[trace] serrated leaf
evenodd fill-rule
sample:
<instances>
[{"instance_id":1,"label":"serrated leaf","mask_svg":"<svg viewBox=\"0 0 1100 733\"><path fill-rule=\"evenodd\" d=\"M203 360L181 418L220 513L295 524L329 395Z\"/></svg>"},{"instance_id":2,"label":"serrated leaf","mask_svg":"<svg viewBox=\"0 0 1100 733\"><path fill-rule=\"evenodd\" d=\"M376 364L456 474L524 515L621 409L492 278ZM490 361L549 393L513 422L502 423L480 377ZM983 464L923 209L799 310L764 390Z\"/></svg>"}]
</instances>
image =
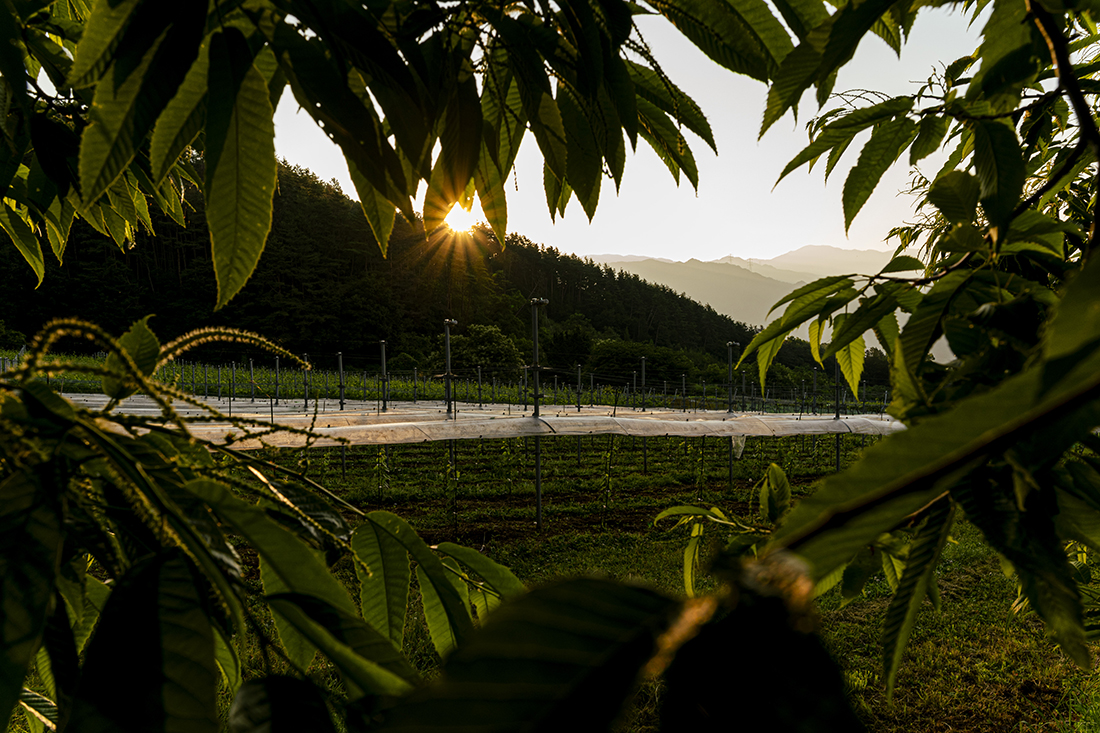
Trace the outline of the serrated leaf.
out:
<instances>
[{"instance_id":1,"label":"serrated leaf","mask_svg":"<svg viewBox=\"0 0 1100 733\"><path fill-rule=\"evenodd\" d=\"M568 87L560 87L557 99L566 138L567 147L566 168L566 178L590 221L594 215L598 204L602 174L602 156L592 128L587 117L581 107L581 103Z\"/></svg>"},{"instance_id":2,"label":"serrated leaf","mask_svg":"<svg viewBox=\"0 0 1100 733\"><path fill-rule=\"evenodd\" d=\"M663 161L678 184L681 171L686 176L694 188L698 188L698 170L692 153L685 139L662 111L639 97L638 104L640 128L639 133Z\"/></svg>"},{"instance_id":3,"label":"serrated leaf","mask_svg":"<svg viewBox=\"0 0 1100 733\"><path fill-rule=\"evenodd\" d=\"M861 333L845 345L836 350L835 355L843 375L847 381L853 395L859 395L859 383L863 370L866 349L864 337Z\"/></svg>"},{"instance_id":4,"label":"serrated leaf","mask_svg":"<svg viewBox=\"0 0 1100 733\"><path fill-rule=\"evenodd\" d=\"M248 43L237 29L230 27L212 38L210 53L210 84L206 131L206 216L210 231L215 274L218 286L216 309L223 307L244 287L259 260L272 222L272 208L277 172L274 142L273 112L265 83L260 73L253 67Z\"/></svg>"},{"instance_id":5,"label":"serrated leaf","mask_svg":"<svg viewBox=\"0 0 1100 733\"><path fill-rule=\"evenodd\" d=\"M908 256L899 256L893 258L879 273L884 274L897 272L918 271L922 271L925 269L922 261L914 257Z\"/></svg>"},{"instance_id":6,"label":"serrated leaf","mask_svg":"<svg viewBox=\"0 0 1100 733\"><path fill-rule=\"evenodd\" d=\"M80 684L77 688L68 725L74 730L134 730L135 714L144 724L155 714L165 728L214 733L221 730L216 701L219 673L214 656L214 641L199 585L182 553L175 553L141 564L125 576L110 596L94 637L86 649ZM118 680L126 678L130 695L118 695ZM135 699L149 707L135 709Z\"/></svg>"},{"instance_id":7,"label":"serrated leaf","mask_svg":"<svg viewBox=\"0 0 1100 733\"><path fill-rule=\"evenodd\" d=\"M791 51L792 45L788 34L766 4L757 0L733 0L729 2L708 2L704 0L657 0L651 4L701 50L717 63L732 71L763 81L770 79L778 69L780 63Z\"/></svg>"},{"instance_id":8,"label":"serrated leaf","mask_svg":"<svg viewBox=\"0 0 1100 733\"><path fill-rule=\"evenodd\" d=\"M421 593L427 610L429 599L424 596L426 586L431 588L433 613L439 622L438 627L445 636L450 636L460 647L474 630L469 607L455 590L450 572L404 519L382 510L369 513L366 519L374 524L377 531L386 533L402 545L417 563L418 579L422 576L426 582L421 581Z\"/></svg>"},{"instance_id":9,"label":"serrated leaf","mask_svg":"<svg viewBox=\"0 0 1100 733\"><path fill-rule=\"evenodd\" d=\"M59 513L44 499L48 495L31 479L33 475L28 470L10 474L0 484L0 517L5 531L0 534L0 609L5 620L0 626L0 715L7 721L19 698L28 669L42 637L61 551L62 539Z\"/></svg>"},{"instance_id":10,"label":"serrated leaf","mask_svg":"<svg viewBox=\"0 0 1100 733\"><path fill-rule=\"evenodd\" d=\"M179 156L195 139L206 123L206 99L209 63L209 42L203 42L196 58L176 92L157 119L152 135L149 154L153 183L159 186L171 170Z\"/></svg>"},{"instance_id":11,"label":"serrated leaf","mask_svg":"<svg viewBox=\"0 0 1100 733\"><path fill-rule=\"evenodd\" d=\"M426 231L431 232L442 223L455 203L459 202L476 170L482 145L481 135L482 125L481 105L474 77L472 76L458 86L447 108L440 137L441 151L433 168L424 202L424 225Z\"/></svg>"},{"instance_id":12,"label":"serrated leaf","mask_svg":"<svg viewBox=\"0 0 1100 733\"><path fill-rule=\"evenodd\" d=\"M901 332L899 340L904 349L906 363L910 371L916 373L921 363L942 331L942 321L947 310L959 289L970 279L970 273L965 271L954 271L940 279L923 298Z\"/></svg>"},{"instance_id":13,"label":"serrated leaf","mask_svg":"<svg viewBox=\"0 0 1100 733\"><path fill-rule=\"evenodd\" d=\"M928 115L921 118L917 135L910 149L909 165L913 166L937 150L941 145L950 125L950 120L947 116Z\"/></svg>"},{"instance_id":14,"label":"serrated leaf","mask_svg":"<svg viewBox=\"0 0 1100 733\"><path fill-rule=\"evenodd\" d=\"M153 316L147 316L133 324L119 340L120 346L132 360L142 376L151 377L156 368L160 353L160 342L148 326L148 320ZM128 372L121 357L111 352L106 360L105 367L120 376L103 376L101 383L104 394L113 399L120 400L134 393L137 389L125 376Z\"/></svg>"},{"instance_id":15,"label":"serrated leaf","mask_svg":"<svg viewBox=\"0 0 1100 733\"><path fill-rule=\"evenodd\" d=\"M389 639L357 617L314 597L300 594L285 593L268 596L268 602L273 610L288 621L315 646L323 652L340 671L346 682L351 683L351 697L358 696L358 691L379 695L399 695L407 693L419 678L418 673Z\"/></svg>"},{"instance_id":16,"label":"serrated leaf","mask_svg":"<svg viewBox=\"0 0 1100 733\"><path fill-rule=\"evenodd\" d=\"M894 163L916 135L917 124L908 118L898 118L881 124L873 132L870 139L861 151L858 160L845 182L842 198L846 231L877 185L883 174Z\"/></svg>"},{"instance_id":17,"label":"serrated leaf","mask_svg":"<svg viewBox=\"0 0 1100 733\"><path fill-rule=\"evenodd\" d=\"M934 571L953 524L954 510L949 500L941 499L933 508L913 538L906 561L906 566L897 589L888 608L883 625L883 665L888 699L892 694L897 672L920 606L931 586L935 584Z\"/></svg>"},{"instance_id":18,"label":"serrated leaf","mask_svg":"<svg viewBox=\"0 0 1100 733\"><path fill-rule=\"evenodd\" d=\"M779 177L777 183L783 179L787 174L800 166L817 158L826 151L842 145L846 148L854 136L863 130L891 119L908 111L912 108L914 101L911 97L897 97L867 108L860 109L838 117L825 126L811 143L786 165Z\"/></svg>"},{"instance_id":19,"label":"serrated leaf","mask_svg":"<svg viewBox=\"0 0 1100 733\"><path fill-rule=\"evenodd\" d=\"M388 244L396 218L396 208L382 193L378 191L360 171L354 161L348 159L347 163L350 177L359 200L361 208L384 257L388 251Z\"/></svg>"},{"instance_id":20,"label":"serrated leaf","mask_svg":"<svg viewBox=\"0 0 1100 733\"><path fill-rule=\"evenodd\" d=\"M977 120L972 125L974 140L974 165L980 185L980 202L991 227L1006 228L1022 193L1026 170L1015 131L1009 125L996 121Z\"/></svg>"},{"instance_id":21,"label":"serrated leaf","mask_svg":"<svg viewBox=\"0 0 1100 733\"><path fill-rule=\"evenodd\" d=\"M137 9L106 74L97 84L89 115L89 123L81 135L79 166L82 197L85 203L93 203L109 188L143 145L157 118L172 98L197 54L205 23L207 4L199 0L181 0L171 3L144 3Z\"/></svg>"},{"instance_id":22,"label":"serrated leaf","mask_svg":"<svg viewBox=\"0 0 1100 733\"><path fill-rule=\"evenodd\" d=\"M575 722L577 710L584 710L585 727L604 729L616 716L634 684L639 670L655 651L655 641L670 622L679 604L647 589L595 579L577 579L543 586L498 609L487 624L447 660L439 678L399 703L387 714L387 726L408 729L437 725L439 707L445 705L450 726L504 730L561 730Z\"/></svg>"},{"instance_id":23,"label":"serrated leaf","mask_svg":"<svg viewBox=\"0 0 1100 733\"><path fill-rule=\"evenodd\" d=\"M824 2L820 0L777 0L775 4L786 24L795 34L799 40L804 40L811 30L827 20L829 15Z\"/></svg>"},{"instance_id":24,"label":"serrated leaf","mask_svg":"<svg viewBox=\"0 0 1100 733\"><path fill-rule=\"evenodd\" d=\"M699 106L668 79L664 78L652 69L628 60L626 64L636 94L683 123L686 127L700 137L717 153L717 148L710 125Z\"/></svg>"},{"instance_id":25,"label":"serrated leaf","mask_svg":"<svg viewBox=\"0 0 1100 733\"><path fill-rule=\"evenodd\" d=\"M934 181L928 191L928 198L948 221L954 224L968 224L974 220L981 190L981 186L977 178L965 171L953 170Z\"/></svg>"},{"instance_id":26,"label":"serrated leaf","mask_svg":"<svg viewBox=\"0 0 1100 733\"><path fill-rule=\"evenodd\" d=\"M521 595L527 591L523 583L506 567L497 563L476 550L445 541L436 547L437 551L454 558L478 574L490 588L500 594L502 598L512 598Z\"/></svg>"},{"instance_id":27,"label":"serrated leaf","mask_svg":"<svg viewBox=\"0 0 1100 733\"><path fill-rule=\"evenodd\" d=\"M9 237L16 248L33 271L37 279L36 287L41 284L44 278L44 259L39 241L32 230L23 219L5 200L0 207L0 227Z\"/></svg>"},{"instance_id":28,"label":"serrated leaf","mask_svg":"<svg viewBox=\"0 0 1100 733\"><path fill-rule=\"evenodd\" d=\"M861 595L867 582L874 574L880 566L879 558L873 553L872 548L865 548L849 563L843 568L843 573L840 584L841 588L842 606Z\"/></svg>"},{"instance_id":29,"label":"serrated leaf","mask_svg":"<svg viewBox=\"0 0 1100 733\"><path fill-rule=\"evenodd\" d=\"M233 733L277 733L282 729L323 733L335 733L336 729L332 722L325 698L320 689L311 681L283 675L268 675L245 682L235 696L228 717L228 729Z\"/></svg>"},{"instance_id":30,"label":"serrated leaf","mask_svg":"<svg viewBox=\"0 0 1100 733\"><path fill-rule=\"evenodd\" d=\"M352 540L352 549L369 570L370 574L360 565L355 565L360 584L361 607L364 620L399 645L403 643L406 614L410 591L411 573L408 554L404 547L388 533L381 531L372 523L366 522L355 529Z\"/></svg>"},{"instance_id":31,"label":"serrated leaf","mask_svg":"<svg viewBox=\"0 0 1100 733\"><path fill-rule=\"evenodd\" d=\"M140 0L122 0L116 3L109 0L96 0L90 14L85 20L82 35L69 76L69 85L78 88L92 85L103 75L111 61L111 56L118 45L135 9L140 4Z\"/></svg>"}]
</instances>

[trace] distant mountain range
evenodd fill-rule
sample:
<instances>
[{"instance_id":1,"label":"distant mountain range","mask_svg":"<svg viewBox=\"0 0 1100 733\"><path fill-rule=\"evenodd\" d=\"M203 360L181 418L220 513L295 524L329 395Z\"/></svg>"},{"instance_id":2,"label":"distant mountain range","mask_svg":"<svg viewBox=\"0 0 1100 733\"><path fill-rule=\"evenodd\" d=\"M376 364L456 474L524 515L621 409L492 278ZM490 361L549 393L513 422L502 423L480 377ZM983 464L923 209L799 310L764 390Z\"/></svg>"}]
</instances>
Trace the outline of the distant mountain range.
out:
<instances>
[{"instance_id":1,"label":"distant mountain range","mask_svg":"<svg viewBox=\"0 0 1100 733\"><path fill-rule=\"evenodd\" d=\"M763 325L769 321L768 312L771 306L800 285L824 276L850 273L869 274L879 271L891 258L891 253L874 250L847 250L821 245L809 245L771 259L747 259L730 256L711 261L689 260L683 263L663 258L649 258L632 255L587 255L587 259L635 274L650 282L665 285L698 301L709 305L719 312L750 325ZM803 328L799 335L806 336Z\"/></svg>"}]
</instances>

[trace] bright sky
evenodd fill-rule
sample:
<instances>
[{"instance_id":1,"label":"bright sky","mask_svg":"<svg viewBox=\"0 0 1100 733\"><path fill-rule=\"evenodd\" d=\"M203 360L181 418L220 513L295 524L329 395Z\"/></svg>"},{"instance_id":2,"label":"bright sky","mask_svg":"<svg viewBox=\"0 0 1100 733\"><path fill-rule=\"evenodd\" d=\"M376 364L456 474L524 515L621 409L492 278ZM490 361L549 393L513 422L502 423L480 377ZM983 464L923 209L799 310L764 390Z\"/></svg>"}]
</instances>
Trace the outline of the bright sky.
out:
<instances>
[{"instance_id":1,"label":"bright sky","mask_svg":"<svg viewBox=\"0 0 1100 733\"><path fill-rule=\"evenodd\" d=\"M637 153L628 159L621 189L616 196L613 180L604 179L599 206L591 225L577 201L571 201L564 218L552 223L546 208L539 151L530 134L522 145L513 181L506 188L509 212L508 228L538 242L580 255L611 253L710 261L728 255L768 259L808 244L823 244L850 249L889 249L884 239L889 229L911 215L911 199L897 195L908 179L905 167L889 171L845 235L841 199L844 177L856 160L864 137L856 139L825 186L822 163L808 174L803 167L772 188L783 167L808 143L804 123L817 112L810 91L804 99L798 124L790 115L773 126L761 141L757 139L765 102L766 86L718 67L660 18L639 18L639 27L668 76L700 105L710 121L718 148L717 157L703 141L686 132L699 167L700 186L697 194L683 176L678 188L665 166L640 138ZM980 27L968 29L965 18L943 9L923 9L900 59L879 38L868 35L834 87L838 91L861 88L899 94L916 90L912 82L924 82L934 67L975 51ZM277 153L291 162L308 167L324 180L338 179L344 192L355 196L342 155L305 114L288 91L284 95L275 116ZM940 160L924 164L934 172Z\"/></svg>"}]
</instances>

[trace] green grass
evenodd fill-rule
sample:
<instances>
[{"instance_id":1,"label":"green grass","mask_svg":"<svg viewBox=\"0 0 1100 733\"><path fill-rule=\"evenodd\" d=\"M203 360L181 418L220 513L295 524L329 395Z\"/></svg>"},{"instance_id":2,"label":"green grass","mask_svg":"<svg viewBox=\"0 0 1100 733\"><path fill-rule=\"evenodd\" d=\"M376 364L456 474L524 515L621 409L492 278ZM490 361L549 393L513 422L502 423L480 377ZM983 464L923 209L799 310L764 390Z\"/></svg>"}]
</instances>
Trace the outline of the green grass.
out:
<instances>
[{"instance_id":1,"label":"green grass","mask_svg":"<svg viewBox=\"0 0 1100 733\"><path fill-rule=\"evenodd\" d=\"M752 511L753 487L773 460L788 472L796 497L811 491L814 481L834 470L834 438L751 439L729 480L726 445L716 440L650 438L646 444L647 471L643 473L641 438L583 438L579 463L576 438L543 439L543 531L535 529L532 441L517 439L456 443L456 476L450 472L447 444L349 448L342 468L339 448L309 453L308 473L364 510L385 509L403 515L431 543L457 540L505 564L531 585L575 574L598 574L625 580L641 580L669 594L683 595L682 554L687 529L653 525L653 518L664 508L685 503L719 507L743 516ZM970 524L959 522L940 566L941 612L926 604L914 629L892 701L887 702L881 679L880 627L890 596L884 579L871 580L862 596L842 608L836 589L819 599L820 627L825 642L845 672L853 707L872 731L1048 731L1064 733L1096 729L1100 716L1100 680L1073 665L1046 637L1037 617L1012 615L1015 584L1003 575L999 562ZM653 730L661 687L649 682L640 689L635 709L624 718L623 730ZM427 670L436 663L427 638L413 627L408 651ZM843 464L855 458L865 441L851 436L842 438Z\"/></svg>"}]
</instances>

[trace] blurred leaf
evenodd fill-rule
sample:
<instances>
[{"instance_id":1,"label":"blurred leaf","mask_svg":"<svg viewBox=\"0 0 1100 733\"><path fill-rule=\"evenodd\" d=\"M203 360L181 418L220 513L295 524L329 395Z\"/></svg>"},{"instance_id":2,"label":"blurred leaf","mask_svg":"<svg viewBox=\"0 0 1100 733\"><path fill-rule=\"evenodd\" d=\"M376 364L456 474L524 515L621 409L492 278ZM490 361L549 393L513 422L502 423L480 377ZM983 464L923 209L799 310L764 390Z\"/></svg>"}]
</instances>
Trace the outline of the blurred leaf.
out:
<instances>
[{"instance_id":1,"label":"blurred leaf","mask_svg":"<svg viewBox=\"0 0 1100 733\"><path fill-rule=\"evenodd\" d=\"M964 171L954 170L934 181L928 191L928 198L940 211L947 220L954 224L968 224L974 220L981 189L978 179Z\"/></svg>"},{"instance_id":2,"label":"blurred leaf","mask_svg":"<svg viewBox=\"0 0 1100 733\"><path fill-rule=\"evenodd\" d=\"M996 121L976 120L972 126L974 137L974 164L981 188L980 201L991 226L999 229L1007 228L1011 215L1020 198L1026 174L1026 170L1015 131L1009 125Z\"/></svg>"},{"instance_id":3,"label":"blurred leaf","mask_svg":"<svg viewBox=\"0 0 1100 733\"><path fill-rule=\"evenodd\" d=\"M45 265L40 243L32 230L24 220L5 200L0 207L0 227L10 238L12 242L36 275L38 286L43 282Z\"/></svg>"},{"instance_id":4,"label":"blurred leaf","mask_svg":"<svg viewBox=\"0 0 1100 733\"><path fill-rule=\"evenodd\" d=\"M303 731L311 731L317 733L336 733L324 696L319 688L310 681L279 675L269 675L244 683L236 694L229 712L228 727L230 733L297 733Z\"/></svg>"},{"instance_id":5,"label":"blurred leaf","mask_svg":"<svg viewBox=\"0 0 1100 733\"><path fill-rule=\"evenodd\" d=\"M576 579L542 586L499 608L484 627L447 659L439 678L403 700L386 715L386 727L415 728L438 725L440 710L445 709L448 725L473 730L560 730L576 723L577 711L583 711L585 728L603 729L615 718L636 681L638 671L656 650L656 639L673 618L679 604L649 590L596 579Z\"/></svg>"},{"instance_id":6,"label":"blurred leaf","mask_svg":"<svg viewBox=\"0 0 1100 733\"><path fill-rule=\"evenodd\" d=\"M218 732L221 727L216 708L217 681L220 676L215 660L211 626L196 579L182 554L163 555L136 567L126 575L112 592L93 639L85 651L85 661L68 725L74 730L145 731L155 722L167 729ZM125 678L129 694L118 695L118 683Z\"/></svg>"},{"instance_id":7,"label":"blurred leaf","mask_svg":"<svg viewBox=\"0 0 1100 733\"><path fill-rule=\"evenodd\" d=\"M160 353L160 342L148 326L148 320L153 316L147 316L133 324L127 332L119 338L119 344L133 362L142 376L151 377L156 368ZM113 399L119 400L136 393L136 387L127 379L128 373L121 357L110 352L104 366L119 377L105 375L100 381L104 394Z\"/></svg>"},{"instance_id":8,"label":"blurred leaf","mask_svg":"<svg viewBox=\"0 0 1100 733\"><path fill-rule=\"evenodd\" d=\"M0 716L7 721L20 696L30 663L41 641L62 546L60 518L56 509L46 501L46 496L30 471L10 474L0 484L0 608L5 622L0 627Z\"/></svg>"}]
</instances>

